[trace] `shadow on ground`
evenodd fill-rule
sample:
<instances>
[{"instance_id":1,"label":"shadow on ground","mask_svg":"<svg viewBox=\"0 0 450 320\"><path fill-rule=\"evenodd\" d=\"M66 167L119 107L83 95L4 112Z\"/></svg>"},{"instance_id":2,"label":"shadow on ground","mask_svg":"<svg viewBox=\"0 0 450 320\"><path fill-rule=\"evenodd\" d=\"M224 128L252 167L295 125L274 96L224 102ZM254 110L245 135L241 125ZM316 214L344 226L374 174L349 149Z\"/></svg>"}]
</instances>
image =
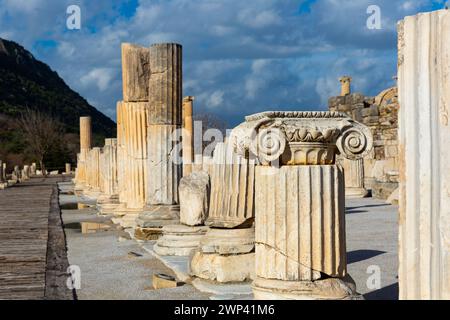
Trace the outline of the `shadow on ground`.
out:
<instances>
[{"instance_id":1,"label":"shadow on ground","mask_svg":"<svg viewBox=\"0 0 450 320\"><path fill-rule=\"evenodd\" d=\"M355 250L353 251L347 252L347 264L349 264L369 259L376 256L386 253L385 251L373 250Z\"/></svg>"},{"instance_id":2,"label":"shadow on ground","mask_svg":"<svg viewBox=\"0 0 450 320\"><path fill-rule=\"evenodd\" d=\"M398 300L399 289L398 284L399 283L395 283L390 285L374 291L367 293L363 295L364 299L369 300Z\"/></svg>"}]
</instances>

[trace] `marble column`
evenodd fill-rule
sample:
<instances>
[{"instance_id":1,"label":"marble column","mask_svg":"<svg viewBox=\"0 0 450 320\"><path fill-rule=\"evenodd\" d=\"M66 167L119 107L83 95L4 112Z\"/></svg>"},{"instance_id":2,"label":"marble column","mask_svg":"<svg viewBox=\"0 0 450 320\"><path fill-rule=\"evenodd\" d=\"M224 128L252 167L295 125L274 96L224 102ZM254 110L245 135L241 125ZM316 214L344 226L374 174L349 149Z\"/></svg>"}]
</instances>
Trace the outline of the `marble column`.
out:
<instances>
[{"instance_id":1,"label":"marble column","mask_svg":"<svg viewBox=\"0 0 450 320\"><path fill-rule=\"evenodd\" d=\"M183 122L182 145L183 167L183 176L187 176L193 171L194 157L194 144L193 111L193 105L194 97L188 96L183 99Z\"/></svg>"},{"instance_id":2,"label":"marble column","mask_svg":"<svg viewBox=\"0 0 450 320\"><path fill-rule=\"evenodd\" d=\"M30 173L32 176L36 175L36 171L37 167L35 162L33 162L30 168Z\"/></svg>"},{"instance_id":3,"label":"marble column","mask_svg":"<svg viewBox=\"0 0 450 320\"><path fill-rule=\"evenodd\" d=\"M71 166L71 164L70 163L66 163L65 166L65 174L70 175L72 171Z\"/></svg>"},{"instance_id":4,"label":"marble column","mask_svg":"<svg viewBox=\"0 0 450 320\"><path fill-rule=\"evenodd\" d=\"M121 148L123 153L121 161L125 168L121 173L122 175L120 182L121 183L119 196L124 205L119 206L115 211L124 217L120 222L123 227L134 227L136 224L136 219L144 210L147 191L147 147L146 138L147 136L148 102L122 102L121 105L123 132L119 133L121 135L120 139L122 144Z\"/></svg>"},{"instance_id":5,"label":"marble column","mask_svg":"<svg viewBox=\"0 0 450 320\"><path fill-rule=\"evenodd\" d=\"M440 10L407 17L398 23L398 50L399 133L400 183L399 192L399 299L450 299L450 148L450 128L449 124L450 90L450 10Z\"/></svg>"},{"instance_id":6,"label":"marble column","mask_svg":"<svg viewBox=\"0 0 450 320\"><path fill-rule=\"evenodd\" d=\"M254 219L254 190L255 160L249 160L235 153L232 146L227 143L218 143L215 148L210 168L211 184L211 193L209 205L209 215L205 224L210 228L200 242L200 248L193 256L190 263L191 274L198 278L220 282L235 282L250 281L254 276L254 258L255 238L253 225Z\"/></svg>"},{"instance_id":7,"label":"marble column","mask_svg":"<svg viewBox=\"0 0 450 320\"><path fill-rule=\"evenodd\" d=\"M147 182L146 211L138 218L138 224L141 228L156 227L177 222L179 218L178 191L178 185L181 178L181 159L179 159L179 144L176 137L181 128L182 122L182 47L178 44L155 44L150 47L150 70L149 87L149 113L147 125L147 142L148 152L147 167L148 173Z\"/></svg>"},{"instance_id":8,"label":"marble column","mask_svg":"<svg viewBox=\"0 0 450 320\"><path fill-rule=\"evenodd\" d=\"M8 185L6 179L6 174L5 176L4 168L2 160L0 160L0 190L1 190L5 189Z\"/></svg>"},{"instance_id":9,"label":"marble column","mask_svg":"<svg viewBox=\"0 0 450 320\"><path fill-rule=\"evenodd\" d=\"M236 151L243 156L259 158L255 178L255 206L256 226L255 274L253 289L255 299L351 299L356 297L355 284L347 273L345 235L345 216L344 179L342 167L336 164L336 155L340 154L348 159L359 160L372 149L372 138L370 129L339 113L333 112L280 112L265 112L247 117L245 122L233 130L230 140Z\"/></svg>"},{"instance_id":10,"label":"marble column","mask_svg":"<svg viewBox=\"0 0 450 320\"><path fill-rule=\"evenodd\" d=\"M78 163L77 164L77 174L75 186L75 191L83 191L85 187L87 181L86 172L86 165L87 157L92 145L91 117L80 117L80 152L77 158Z\"/></svg>"},{"instance_id":11,"label":"marble column","mask_svg":"<svg viewBox=\"0 0 450 320\"><path fill-rule=\"evenodd\" d=\"M363 159L355 160L350 160L343 158L340 162L344 170L345 184L345 196L348 198L363 198L367 196L368 192L364 186L364 164Z\"/></svg>"},{"instance_id":12,"label":"marble column","mask_svg":"<svg viewBox=\"0 0 450 320\"><path fill-rule=\"evenodd\" d=\"M90 150L87 155L86 168L86 188L83 193L87 196L92 198L96 198L101 195L100 180L100 156L101 150L98 146Z\"/></svg>"},{"instance_id":13,"label":"marble column","mask_svg":"<svg viewBox=\"0 0 450 320\"><path fill-rule=\"evenodd\" d=\"M97 200L97 208L99 209L99 213L104 215L109 214L113 214L119 205L118 185L117 172L118 171L117 164L117 139L105 139L105 144L103 148L100 160L101 164L101 185L102 195Z\"/></svg>"}]
</instances>

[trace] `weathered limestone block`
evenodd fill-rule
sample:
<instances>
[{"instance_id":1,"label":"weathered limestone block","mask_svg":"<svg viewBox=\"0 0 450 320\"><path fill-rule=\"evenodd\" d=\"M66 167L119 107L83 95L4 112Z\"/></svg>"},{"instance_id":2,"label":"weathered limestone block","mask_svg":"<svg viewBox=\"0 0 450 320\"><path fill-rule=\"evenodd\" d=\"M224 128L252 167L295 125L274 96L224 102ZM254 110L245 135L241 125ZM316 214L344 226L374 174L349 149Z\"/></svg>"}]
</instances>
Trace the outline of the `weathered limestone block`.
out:
<instances>
[{"instance_id":1,"label":"weathered limestone block","mask_svg":"<svg viewBox=\"0 0 450 320\"><path fill-rule=\"evenodd\" d=\"M194 250L198 249L202 238L209 228L204 226L193 227L181 225L169 225L162 228L163 235L154 246L154 250L157 254L167 256L189 256Z\"/></svg>"},{"instance_id":2,"label":"weathered limestone block","mask_svg":"<svg viewBox=\"0 0 450 320\"><path fill-rule=\"evenodd\" d=\"M128 102L139 102L148 101L150 70L150 49L129 43L123 43L121 47L122 61L122 71L123 93L123 101Z\"/></svg>"},{"instance_id":3,"label":"weathered limestone block","mask_svg":"<svg viewBox=\"0 0 450 320\"><path fill-rule=\"evenodd\" d=\"M255 200L256 214L256 276L264 278L291 281L316 280L321 278L321 272L331 277L344 277L346 272L345 220L344 181L342 169L335 165L324 165L322 166L283 166L279 168L267 166L257 166L256 171Z\"/></svg>"},{"instance_id":4,"label":"weathered limestone block","mask_svg":"<svg viewBox=\"0 0 450 320\"><path fill-rule=\"evenodd\" d=\"M290 281L266 279L257 277L253 283L254 298L257 300L297 300L300 296L305 299L322 300L359 300L359 296L355 296L356 288L354 280L348 275L343 278L329 278L317 281Z\"/></svg>"},{"instance_id":5,"label":"weathered limestone block","mask_svg":"<svg viewBox=\"0 0 450 320\"><path fill-rule=\"evenodd\" d=\"M178 44L165 43L163 44L155 44L150 46L150 69L151 71L149 81L149 102L150 106L149 121L149 125L174 125L181 126L182 122L182 46Z\"/></svg>"},{"instance_id":6,"label":"weathered limestone block","mask_svg":"<svg viewBox=\"0 0 450 320\"><path fill-rule=\"evenodd\" d=\"M235 153L232 145L225 143L218 143L215 148L211 168L211 193L209 215L206 224L212 227L228 228L243 227L247 227L252 225L254 220L254 176L255 160L247 159Z\"/></svg>"},{"instance_id":7,"label":"weathered limestone block","mask_svg":"<svg viewBox=\"0 0 450 320\"><path fill-rule=\"evenodd\" d=\"M208 215L210 188L210 182L209 175L204 172L195 172L182 178L179 186L180 208L180 223L191 226L203 225Z\"/></svg>"},{"instance_id":8,"label":"weathered limestone block","mask_svg":"<svg viewBox=\"0 0 450 320\"><path fill-rule=\"evenodd\" d=\"M255 247L255 229L253 228L237 229L223 229L213 228L209 229L206 235L201 239L201 252L208 254L215 253L224 255L239 254L246 254L254 251Z\"/></svg>"},{"instance_id":9,"label":"weathered limestone block","mask_svg":"<svg viewBox=\"0 0 450 320\"><path fill-rule=\"evenodd\" d=\"M239 282L249 281L253 279L255 267L254 268L255 254L251 253L235 255L205 254L200 251L193 254L190 266L190 273L195 276L204 279L216 281L220 283Z\"/></svg>"},{"instance_id":10,"label":"weathered limestone block","mask_svg":"<svg viewBox=\"0 0 450 320\"><path fill-rule=\"evenodd\" d=\"M450 10L440 10L407 17L398 24L398 78L400 107L399 112L399 144L400 166L399 211L399 299L450 299L450 129L449 117L450 101Z\"/></svg>"}]
</instances>

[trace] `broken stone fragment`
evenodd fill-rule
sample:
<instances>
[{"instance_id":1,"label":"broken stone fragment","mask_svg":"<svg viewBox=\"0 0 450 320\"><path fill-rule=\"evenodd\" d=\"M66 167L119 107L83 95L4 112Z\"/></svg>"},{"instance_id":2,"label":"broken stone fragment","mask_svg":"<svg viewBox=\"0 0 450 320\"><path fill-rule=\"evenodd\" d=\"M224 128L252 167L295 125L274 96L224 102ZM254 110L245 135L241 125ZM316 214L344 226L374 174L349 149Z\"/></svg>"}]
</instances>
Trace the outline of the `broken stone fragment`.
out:
<instances>
[{"instance_id":1,"label":"broken stone fragment","mask_svg":"<svg viewBox=\"0 0 450 320\"><path fill-rule=\"evenodd\" d=\"M195 172L183 178L182 178L179 186L180 208L180 222L186 225L193 226L202 225L205 221L208 215L208 209L210 189L210 182L209 175L204 172Z\"/></svg>"}]
</instances>

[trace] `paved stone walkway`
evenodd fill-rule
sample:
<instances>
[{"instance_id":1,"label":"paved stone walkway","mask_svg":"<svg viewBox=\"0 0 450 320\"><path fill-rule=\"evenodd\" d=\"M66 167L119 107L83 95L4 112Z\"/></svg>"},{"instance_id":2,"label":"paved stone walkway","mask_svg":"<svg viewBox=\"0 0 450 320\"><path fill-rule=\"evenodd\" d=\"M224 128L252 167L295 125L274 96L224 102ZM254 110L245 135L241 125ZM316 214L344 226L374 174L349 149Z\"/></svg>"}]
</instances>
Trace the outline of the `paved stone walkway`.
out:
<instances>
[{"instance_id":1,"label":"paved stone walkway","mask_svg":"<svg viewBox=\"0 0 450 320\"><path fill-rule=\"evenodd\" d=\"M47 255L53 253L52 249L48 250L49 239L53 238L53 232L49 232L49 217L52 217L52 213L59 218L59 211L57 203L51 203L52 195L57 202L57 188L56 183L64 180L62 176L45 178L37 177L0 191L0 299L49 299L46 281L53 277L47 274ZM64 250L64 243L62 249Z\"/></svg>"}]
</instances>

